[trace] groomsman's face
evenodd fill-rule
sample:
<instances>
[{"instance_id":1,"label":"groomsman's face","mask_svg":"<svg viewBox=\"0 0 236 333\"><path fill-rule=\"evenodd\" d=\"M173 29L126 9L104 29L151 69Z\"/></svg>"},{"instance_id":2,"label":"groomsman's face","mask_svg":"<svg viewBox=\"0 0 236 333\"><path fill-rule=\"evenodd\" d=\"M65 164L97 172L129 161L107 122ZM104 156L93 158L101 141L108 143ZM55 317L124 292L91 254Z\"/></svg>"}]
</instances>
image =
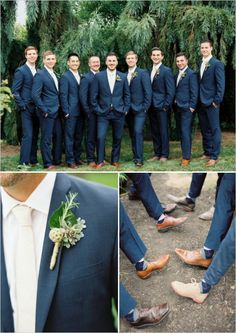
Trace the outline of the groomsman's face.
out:
<instances>
[{"instance_id":1,"label":"groomsman's face","mask_svg":"<svg viewBox=\"0 0 236 333\"><path fill-rule=\"evenodd\" d=\"M180 56L176 58L176 64L179 70L181 70L185 68L188 64L188 61L185 56Z\"/></svg>"},{"instance_id":2,"label":"groomsman's face","mask_svg":"<svg viewBox=\"0 0 236 333\"><path fill-rule=\"evenodd\" d=\"M71 56L67 62L68 67L73 71L78 71L78 70L80 66L80 62L78 57L76 56Z\"/></svg>"},{"instance_id":3,"label":"groomsman's face","mask_svg":"<svg viewBox=\"0 0 236 333\"><path fill-rule=\"evenodd\" d=\"M35 65L36 62L38 57L38 52L35 50L28 50L26 55L25 56L27 60L28 63L32 65Z\"/></svg>"},{"instance_id":4,"label":"groomsman's face","mask_svg":"<svg viewBox=\"0 0 236 333\"><path fill-rule=\"evenodd\" d=\"M116 56L108 56L106 59L106 64L108 68L110 71L114 71L116 68L118 64L118 61Z\"/></svg>"},{"instance_id":5,"label":"groomsman's face","mask_svg":"<svg viewBox=\"0 0 236 333\"><path fill-rule=\"evenodd\" d=\"M46 56L43 60L44 65L48 68L52 70L54 67L56 63L56 56L54 55L50 55Z\"/></svg>"},{"instance_id":6,"label":"groomsman's face","mask_svg":"<svg viewBox=\"0 0 236 333\"><path fill-rule=\"evenodd\" d=\"M209 44L211 43L206 42L205 43L201 43L200 49L201 53L201 55L205 58L211 55L213 49L211 45Z\"/></svg>"},{"instance_id":7,"label":"groomsman's face","mask_svg":"<svg viewBox=\"0 0 236 333\"><path fill-rule=\"evenodd\" d=\"M164 57L161 52L162 51L156 50L154 50L153 52L152 50L151 59L154 65L157 65L162 62L162 61Z\"/></svg>"},{"instance_id":8,"label":"groomsman's face","mask_svg":"<svg viewBox=\"0 0 236 333\"><path fill-rule=\"evenodd\" d=\"M129 68L132 68L136 66L138 59L136 55L128 55L126 58L126 62Z\"/></svg>"},{"instance_id":9,"label":"groomsman's face","mask_svg":"<svg viewBox=\"0 0 236 333\"><path fill-rule=\"evenodd\" d=\"M93 58L92 56L89 60L88 64L89 68L95 72L98 72L100 68L100 58L95 56Z\"/></svg>"}]
</instances>

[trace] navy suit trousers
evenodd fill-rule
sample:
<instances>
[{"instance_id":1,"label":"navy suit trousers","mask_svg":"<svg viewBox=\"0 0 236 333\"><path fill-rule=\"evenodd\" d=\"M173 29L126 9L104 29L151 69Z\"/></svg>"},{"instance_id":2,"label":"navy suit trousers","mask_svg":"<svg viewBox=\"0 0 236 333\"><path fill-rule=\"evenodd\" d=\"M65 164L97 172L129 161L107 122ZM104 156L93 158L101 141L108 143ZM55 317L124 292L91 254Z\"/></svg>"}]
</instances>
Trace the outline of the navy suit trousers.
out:
<instances>
[{"instance_id":1,"label":"navy suit trousers","mask_svg":"<svg viewBox=\"0 0 236 333\"><path fill-rule=\"evenodd\" d=\"M35 110L29 111L27 108L25 111L21 111L22 131L23 135L21 141L20 161L21 165L23 163L30 164L28 163L35 164L38 162L37 157L37 145L39 130L39 120L36 114Z\"/></svg>"},{"instance_id":2,"label":"navy suit trousers","mask_svg":"<svg viewBox=\"0 0 236 333\"><path fill-rule=\"evenodd\" d=\"M70 117L65 119L65 150L66 160L67 164L72 164L79 161L80 160L81 148L82 141L83 135L83 121L84 121L81 115L79 116L68 116Z\"/></svg>"},{"instance_id":3,"label":"navy suit trousers","mask_svg":"<svg viewBox=\"0 0 236 333\"><path fill-rule=\"evenodd\" d=\"M131 310L135 309L137 303L133 297L131 296L123 285L124 284L120 283L120 317L125 317Z\"/></svg>"},{"instance_id":4,"label":"navy suit trousers","mask_svg":"<svg viewBox=\"0 0 236 333\"><path fill-rule=\"evenodd\" d=\"M144 112L133 112L131 109L126 117L128 126L131 139L132 146L133 158L135 162L143 162L143 131L146 118L146 113Z\"/></svg>"},{"instance_id":5,"label":"navy suit trousers","mask_svg":"<svg viewBox=\"0 0 236 333\"><path fill-rule=\"evenodd\" d=\"M203 149L204 155L208 156L211 158L209 159L217 160L219 156L220 152L221 140L221 134L219 114L220 109L218 108L214 108L213 106L205 107L202 106L199 111L199 119L203 140Z\"/></svg>"},{"instance_id":6,"label":"navy suit trousers","mask_svg":"<svg viewBox=\"0 0 236 333\"><path fill-rule=\"evenodd\" d=\"M44 167L48 167L51 165L58 165L61 163L62 147L62 133L61 122L59 117L55 118L44 118L42 114L40 113L41 140L40 144Z\"/></svg>"},{"instance_id":7,"label":"navy suit trousers","mask_svg":"<svg viewBox=\"0 0 236 333\"><path fill-rule=\"evenodd\" d=\"M216 285L235 261L235 224L236 220L235 217L224 239L221 243L219 248L216 254L213 258L213 260L211 264L207 270L204 275L204 279L206 283L212 286L212 285Z\"/></svg>"},{"instance_id":8,"label":"navy suit trousers","mask_svg":"<svg viewBox=\"0 0 236 333\"><path fill-rule=\"evenodd\" d=\"M149 216L157 220L159 219L159 218L163 213L164 209L163 209L159 200L155 192L151 183L150 177L148 173L127 173L127 176L132 180L138 196L142 202Z\"/></svg>"},{"instance_id":9,"label":"navy suit trousers","mask_svg":"<svg viewBox=\"0 0 236 333\"><path fill-rule=\"evenodd\" d=\"M87 142L86 146L87 154L87 162L95 162L96 160L95 152L96 148L97 136L97 117L95 113L91 112L87 115L87 133L86 131L87 137Z\"/></svg>"},{"instance_id":10,"label":"navy suit trousers","mask_svg":"<svg viewBox=\"0 0 236 333\"><path fill-rule=\"evenodd\" d=\"M229 228L232 221L233 216L235 207L235 174L231 173L226 173L222 178L220 186L218 193L215 207L215 211L211 225L204 246L205 246L213 250L217 251Z\"/></svg>"},{"instance_id":11,"label":"navy suit trousers","mask_svg":"<svg viewBox=\"0 0 236 333\"><path fill-rule=\"evenodd\" d=\"M121 142L122 138L125 119L125 115L117 112L109 112L107 115L103 116L102 115L97 117L97 134L98 156L98 164L104 161L105 157L105 143L107 131L109 124L111 124L112 128L112 138L113 136L112 146L111 163L119 161L120 155Z\"/></svg>"},{"instance_id":12,"label":"navy suit trousers","mask_svg":"<svg viewBox=\"0 0 236 333\"><path fill-rule=\"evenodd\" d=\"M154 152L155 156L168 158L169 154L169 145L168 124L168 111L159 111L152 109L151 108L150 117L150 124L153 142L153 144Z\"/></svg>"},{"instance_id":13,"label":"navy suit trousers","mask_svg":"<svg viewBox=\"0 0 236 333\"><path fill-rule=\"evenodd\" d=\"M182 158L185 159L189 160L191 156L191 152L192 138L191 134L192 130L193 113L189 110L183 109L177 109L177 117L179 118L180 130L181 147L182 151Z\"/></svg>"}]
</instances>

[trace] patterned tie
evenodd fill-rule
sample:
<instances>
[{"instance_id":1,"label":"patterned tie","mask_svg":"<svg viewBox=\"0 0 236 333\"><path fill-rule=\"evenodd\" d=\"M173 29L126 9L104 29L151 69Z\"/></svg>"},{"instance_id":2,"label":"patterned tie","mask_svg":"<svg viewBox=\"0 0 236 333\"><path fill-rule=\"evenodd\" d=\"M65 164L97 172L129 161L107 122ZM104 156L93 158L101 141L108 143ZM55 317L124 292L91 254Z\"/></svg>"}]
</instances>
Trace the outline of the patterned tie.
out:
<instances>
[{"instance_id":1,"label":"patterned tie","mask_svg":"<svg viewBox=\"0 0 236 333\"><path fill-rule=\"evenodd\" d=\"M32 210L29 206L18 205L12 209L13 214L14 214L19 225L19 231L16 250L15 266L16 272L16 292L17 314L15 332L35 332L36 303L37 284L36 267L35 251L31 215Z\"/></svg>"}]
</instances>

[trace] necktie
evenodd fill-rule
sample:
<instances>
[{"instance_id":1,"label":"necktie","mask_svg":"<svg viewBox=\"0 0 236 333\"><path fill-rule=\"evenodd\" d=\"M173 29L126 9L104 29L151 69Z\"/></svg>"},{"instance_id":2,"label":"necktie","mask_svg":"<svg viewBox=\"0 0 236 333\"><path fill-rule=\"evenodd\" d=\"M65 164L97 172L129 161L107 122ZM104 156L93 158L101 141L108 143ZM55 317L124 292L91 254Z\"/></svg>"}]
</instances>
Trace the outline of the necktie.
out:
<instances>
[{"instance_id":1,"label":"necktie","mask_svg":"<svg viewBox=\"0 0 236 333\"><path fill-rule=\"evenodd\" d=\"M151 74L151 83L152 83L155 75L157 71L155 67L153 67Z\"/></svg>"},{"instance_id":2,"label":"necktie","mask_svg":"<svg viewBox=\"0 0 236 333\"><path fill-rule=\"evenodd\" d=\"M130 85L130 84L132 77L132 73L133 72L129 71L127 77L129 85Z\"/></svg>"},{"instance_id":3,"label":"necktie","mask_svg":"<svg viewBox=\"0 0 236 333\"><path fill-rule=\"evenodd\" d=\"M32 209L27 206L19 205L14 207L12 211L16 218L16 223L19 223L19 231L16 249L15 267L16 279L16 292L17 314L15 332L35 332L36 303L37 284L36 267L34 240L32 226L31 213Z\"/></svg>"},{"instance_id":4,"label":"necktie","mask_svg":"<svg viewBox=\"0 0 236 333\"><path fill-rule=\"evenodd\" d=\"M109 73L109 84L111 93L113 93L115 82L115 73Z\"/></svg>"}]
</instances>

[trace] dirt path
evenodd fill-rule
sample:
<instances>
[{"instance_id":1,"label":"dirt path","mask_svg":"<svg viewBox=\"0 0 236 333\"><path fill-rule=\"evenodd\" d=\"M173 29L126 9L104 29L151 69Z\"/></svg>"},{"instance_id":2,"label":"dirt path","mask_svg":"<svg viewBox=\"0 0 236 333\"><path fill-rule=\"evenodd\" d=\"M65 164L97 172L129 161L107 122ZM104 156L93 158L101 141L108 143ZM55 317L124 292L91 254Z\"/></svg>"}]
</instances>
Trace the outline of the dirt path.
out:
<instances>
[{"instance_id":1,"label":"dirt path","mask_svg":"<svg viewBox=\"0 0 236 333\"><path fill-rule=\"evenodd\" d=\"M162 233L157 233L153 220L147 214L141 202L137 201L129 201L127 196L122 197L122 202L126 208L127 212L141 237L149 249L146 256L150 261L161 255L169 253L171 257L170 261L166 269L158 273L154 273L148 280L140 280L136 275L133 267L122 252L120 265L121 275L121 280L129 291L136 299L139 306L148 307L161 303L168 302L171 308L171 312L168 318L159 325L141 330L147 332L235 332L235 288L234 284L235 278L235 271L233 266L218 285L212 289L209 297L202 305L198 305L191 300L186 298L180 297L173 292L170 284L172 280L177 280L187 283L194 277L198 281L203 277L204 269L188 266L182 263L174 253L174 248L179 247L190 249L195 249L202 246L211 223L198 219L198 215L208 209L214 201L215 189L217 174L212 173L207 176L201 196L197 202L195 212L191 213L187 213L178 208L172 216L188 215L189 217L185 223L177 229ZM168 202L167 195L169 193L179 196L185 195L188 189L191 179L191 174L186 174L167 173L165 174L152 174L151 180L155 190L161 202ZM121 320L120 328L122 332L136 332L126 321Z\"/></svg>"}]
</instances>

